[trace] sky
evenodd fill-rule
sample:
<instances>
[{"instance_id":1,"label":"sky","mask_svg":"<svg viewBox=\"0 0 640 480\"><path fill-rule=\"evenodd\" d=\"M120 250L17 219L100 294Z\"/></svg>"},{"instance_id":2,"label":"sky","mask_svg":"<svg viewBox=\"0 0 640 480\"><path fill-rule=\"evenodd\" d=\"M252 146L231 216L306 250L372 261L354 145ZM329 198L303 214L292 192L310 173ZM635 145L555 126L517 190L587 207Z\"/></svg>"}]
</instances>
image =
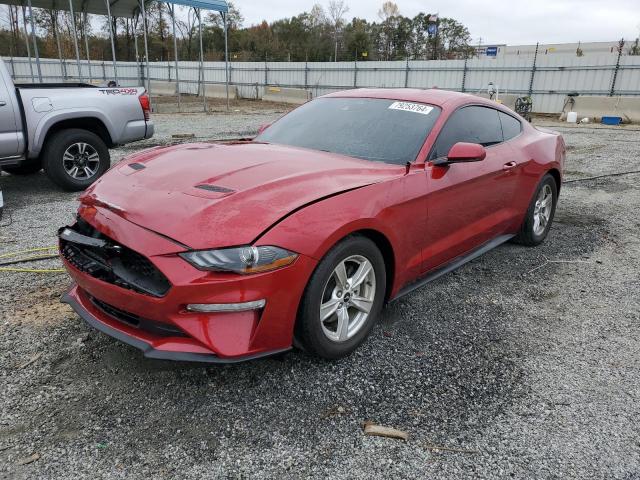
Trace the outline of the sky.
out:
<instances>
[{"instance_id":1,"label":"sky","mask_svg":"<svg viewBox=\"0 0 640 480\"><path fill-rule=\"evenodd\" d=\"M613 41L621 38L634 39L640 35L640 0L437 0L423 1L417 0L395 0L402 15L412 17L420 12L435 13L458 20L468 27L475 45L482 37L482 44L505 44L566 43L596 41ZM239 8L245 19L245 26L259 23L263 20L271 21L281 18L294 16L304 11L309 11L316 2L326 7L328 0L234 0L234 4ZM346 16L349 20L355 16L372 21L378 21L377 13L384 0L345 0L350 9Z\"/></svg>"}]
</instances>

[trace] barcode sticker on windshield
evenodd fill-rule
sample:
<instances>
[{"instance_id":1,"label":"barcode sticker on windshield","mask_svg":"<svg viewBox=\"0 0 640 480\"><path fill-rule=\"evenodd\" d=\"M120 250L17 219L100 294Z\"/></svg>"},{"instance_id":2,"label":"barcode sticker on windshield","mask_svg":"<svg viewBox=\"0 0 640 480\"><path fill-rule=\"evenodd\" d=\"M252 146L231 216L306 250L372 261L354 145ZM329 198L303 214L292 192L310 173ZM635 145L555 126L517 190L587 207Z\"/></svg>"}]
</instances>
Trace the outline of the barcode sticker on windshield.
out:
<instances>
[{"instance_id":1,"label":"barcode sticker on windshield","mask_svg":"<svg viewBox=\"0 0 640 480\"><path fill-rule=\"evenodd\" d=\"M406 102L395 102L388 107L389 109L407 111L427 115L432 111L434 107L422 104Z\"/></svg>"}]
</instances>

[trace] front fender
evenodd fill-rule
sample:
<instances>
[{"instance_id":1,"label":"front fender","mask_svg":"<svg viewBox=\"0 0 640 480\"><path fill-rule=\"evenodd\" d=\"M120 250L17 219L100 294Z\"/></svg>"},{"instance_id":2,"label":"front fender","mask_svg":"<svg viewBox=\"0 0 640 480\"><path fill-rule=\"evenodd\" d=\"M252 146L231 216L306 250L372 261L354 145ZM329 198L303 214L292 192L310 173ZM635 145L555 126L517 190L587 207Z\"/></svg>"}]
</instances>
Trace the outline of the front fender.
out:
<instances>
[{"instance_id":1,"label":"front fender","mask_svg":"<svg viewBox=\"0 0 640 480\"><path fill-rule=\"evenodd\" d=\"M409 280L419 275L422 261L422 239L426 238L425 232L426 216L418 214L425 211L424 172L343 193L317 202L285 218L266 232L256 241L256 245L276 245L305 255L320 261L332 247L345 237L356 232L373 231L385 237L391 246L393 258L394 276L390 292L395 292Z\"/></svg>"}]
</instances>

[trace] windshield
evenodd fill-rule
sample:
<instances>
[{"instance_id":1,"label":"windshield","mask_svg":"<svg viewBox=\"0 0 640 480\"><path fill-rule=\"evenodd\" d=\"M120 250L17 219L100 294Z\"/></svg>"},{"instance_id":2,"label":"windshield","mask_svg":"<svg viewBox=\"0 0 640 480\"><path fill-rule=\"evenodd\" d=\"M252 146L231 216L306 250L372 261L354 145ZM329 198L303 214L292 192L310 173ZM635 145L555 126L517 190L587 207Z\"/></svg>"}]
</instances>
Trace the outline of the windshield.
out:
<instances>
[{"instance_id":1,"label":"windshield","mask_svg":"<svg viewBox=\"0 0 640 480\"><path fill-rule=\"evenodd\" d=\"M393 100L365 98L319 98L296 109L276 122L257 137L255 141L307 148L345 155L363 159L394 164L403 164L414 161L427 136L430 132L440 112L438 107L419 103L403 102Z\"/></svg>"}]
</instances>

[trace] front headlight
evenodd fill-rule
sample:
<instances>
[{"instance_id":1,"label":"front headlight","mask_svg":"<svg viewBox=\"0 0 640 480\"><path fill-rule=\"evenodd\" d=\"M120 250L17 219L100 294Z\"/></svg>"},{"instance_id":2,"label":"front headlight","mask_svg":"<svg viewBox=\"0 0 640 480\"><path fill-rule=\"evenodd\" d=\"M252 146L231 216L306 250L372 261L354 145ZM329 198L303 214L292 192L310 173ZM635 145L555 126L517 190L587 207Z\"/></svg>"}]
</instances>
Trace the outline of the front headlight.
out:
<instances>
[{"instance_id":1,"label":"front headlight","mask_svg":"<svg viewBox=\"0 0 640 480\"><path fill-rule=\"evenodd\" d=\"M294 262L298 254L278 247L270 246L246 246L242 247L180 253L179 255L200 270L221 271L228 271L243 274L259 273L277 269L289 265Z\"/></svg>"}]
</instances>

